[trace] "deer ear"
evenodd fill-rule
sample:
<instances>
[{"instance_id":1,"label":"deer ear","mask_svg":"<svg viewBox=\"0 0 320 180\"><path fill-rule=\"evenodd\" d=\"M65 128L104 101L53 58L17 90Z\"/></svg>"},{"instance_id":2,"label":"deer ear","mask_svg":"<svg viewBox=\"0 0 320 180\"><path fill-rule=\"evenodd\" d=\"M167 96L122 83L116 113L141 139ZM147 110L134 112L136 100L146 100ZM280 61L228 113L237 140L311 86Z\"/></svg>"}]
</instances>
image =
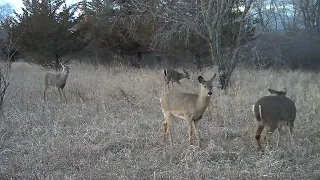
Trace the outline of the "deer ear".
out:
<instances>
[{"instance_id":1,"label":"deer ear","mask_svg":"<svg viewBox=\"0 0 320 180\"><path fill-rule=\"evenodd\" d=\"M212 81L215 79L216 75L215 73L214 76L209 80Z\"/></svg>"},{"instance_id":2,"label":"deer ear","mask_svg":"<svg viewBox=\"0 0 320 180\"><path fill-rule=\"evenodd\" d=\"M277 91L270 88L267 90L271 93L269 94L277 94Z\"/></svg>"},{"instance_id":3,"label":"deer ear","mask_svg":"<svg viewBox=\"0 0 320 180\"><path fill-rule=\"evenodd\" d=\"M201 75L200 77L199 75L198 80L201 84L205 84L203 83L205 82L203 77Z\"/></svg>"},{"instance_id":4,"label":"deer ear","mask_svg":"<svg viewBox=\"0 0 320 180\"><path fill-rule=\"evenodd\" d=\"M284 95L285 97L286 93L287 92L282 91L278 91L268 88L270 89L268 89L271 94L282 95Z\"/></svg>"}]
</instances>

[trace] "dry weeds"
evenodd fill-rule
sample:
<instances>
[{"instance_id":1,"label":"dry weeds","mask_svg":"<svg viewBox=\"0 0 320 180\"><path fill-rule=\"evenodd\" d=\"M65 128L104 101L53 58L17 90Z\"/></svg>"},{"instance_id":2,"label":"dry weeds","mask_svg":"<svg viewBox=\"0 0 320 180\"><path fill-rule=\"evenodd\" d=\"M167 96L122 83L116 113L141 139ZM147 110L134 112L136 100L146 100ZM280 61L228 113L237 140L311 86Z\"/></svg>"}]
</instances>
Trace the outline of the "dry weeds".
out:
<instances>
[{"instance_id":1,"label":"dry weeds","mask_svg":"<svg viewBox=\"0 0 320 180\"><path fill-rule=\"evenodd\" d=\"M12 82L7 94L4 114L0 119L0 176L4 179L149 179L320 179L320 126L319 115L320 97L319 74L304 72L249 71L245 69L236 69L232 81L232 87L227 94L215 89L209 109L205 114L200 124L202 149L188 148L186 123L181 119L174 119L172 124L173 148L167 147L164 154L162 126L163 116L160 109L159 99L165 88L161 70L135 70L124 67L101 67L96 72L92 66L70 65L70 73L65 90L69 103L61 102L56 88L48 91L46 103L42 100L44 71L38 67L22 63L14 63L12 67ZM283 89L284 84L287 88L289 97L295 100L298 112L294 130L296 143L293 147L287 134L283 137L279 148L268 151L263 154L257 152L254 137L255 121L251 111L252 104L260 97L269 94L267 88ZM198 88L196 78L198 74L192 72L190 81L182 80L184 87L174 86L175 91L197 92ZM271 141L274 146L278 132L274 132Z\"/></svg>"}]
</instances>

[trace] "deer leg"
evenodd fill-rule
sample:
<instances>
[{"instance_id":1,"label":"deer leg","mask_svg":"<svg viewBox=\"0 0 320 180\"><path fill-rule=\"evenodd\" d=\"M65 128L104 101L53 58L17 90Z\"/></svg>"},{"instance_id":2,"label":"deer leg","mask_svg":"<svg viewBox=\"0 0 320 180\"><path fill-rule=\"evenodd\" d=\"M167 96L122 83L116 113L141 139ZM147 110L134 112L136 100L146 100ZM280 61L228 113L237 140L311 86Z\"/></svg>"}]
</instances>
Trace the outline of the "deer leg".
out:
<instances>
[{"instance_id":1,"label":"deer leg","mask_svg":"<svg viewBox=\"0 0 320 180\"><path fill-rule=\"evenodd\" d=\"M62 87L61 90L63 94L64 98L67 104L67 99L65 95L64 89Z\"/></svg>"},{"instance_id":2,"label":"deer leg","mask_svg":"<svg viewBox=\"0 0 320 180\"><path fill-rule=\"evenodd\" d=\"M266 133L263 137L263 141L266 142L267 141L267 137Z\"/></svg>"},{"instance_id":3,"label":"deer leg","mask_svg":"<svg viewBox=\"0 0 320 180\"><path fill-rule=\"evenodd\" d=\"M279 131L278 136L276 147L277 149L279 147L279 143L282 135L282 127L281 124L278 128L278 133Z\"/></svg>"},{"instance_id":4,"label":"deer leg","mask_svg":"<svg viewBox=\"0 0 320 180\"><path fill-rule=\"evenodd\" d=\"M171 147L173 146L173 144L171 134L171 128L170 130L172 115L171 113L164 113L165 119L164 123L163 121L164 129L164 144L166 140L166 136L169 136L169 139Z\"/></svg>"},{"instance_id":5,"label":"deer leg","mask_svg":"<svg viewBox=\"0 0 320 180\"><path fill-rule=\"evenodd\" d=\"M46 92L46 91L48 87L46 86L45 86L43 94L44 101L46 101L46 94L45 96Z\"/></svg>"},{"instance_id":6,"label":"deer leg","mask_svg":"<svg viewBox=\"0 0 320 180\"><path fill-rule=\"evenodd\" d=\"M199 147L200 149L200 132L198 130L198 126L199 128L198 124L199 126L198 121L192 121L193 128L197 137L198 148Z\"/></svg>"},{"instance_id":7,"label":"deer leg","mask_svg":"<svg viewBox=\"0 0 320 180\"><path fill-rule=\"evenodd\" d=\"M181 86L182 86L179 80L177 80L176 83L180 85Z\"/></svg>"},{"instance_id":8,"label":"deer leg","mask_svg":"<svg viewBox=\"0 0 320 180\"><path fill-rule=\"evenodd\" d=\"M170 81L166 81L166 87L167 89L165 90L168 90L169 93L170 89L169 84L170 86Z\"/></svg>"},{"instance_id":9,"label":"deer leg","mask_svg":"<svg viewBox=\"0 0 320 180\"><path fill-rule=\"evenodd\" d=\"M294 124L292 123L290 124L289 125L289 129L291 140L291 142L294 146L295 144L294 137L293 136L293 132Z\"/></svg>"},{"instance_id":10,"label":"deer leg","mask_svg":"<svg viewBox=\"0 0 320 180\"><path fill-rule=\"evenodd\" d=\"M267 137L267 147L270 147L270 138L273 132L277 129L278 125L279 124L272 124L272 125L268 127L268 130L266 135L267 135L266 139Z\"/></svg>"},{"instance_id":11,"label":"deer leg","mask_svg":"<svg viewBox=\"0 0 320 180\"><path fill-rule=\"evenodd\" d=\"M270 148L270 137L272 133L273 132L267 131L266 134L266 147L267 149Z\"/></svg>"},{"instance_id":12,"label":"deer leg","mask_svg":"<svg viewBox=\"0 0 320 180\"><path fill-rule=\"evenodd\" d=\"M173 90L173 80L171 80L171 93Z\"/></svg>"},{"instance_id":13,"label":"deer leg","mask_svg":"<svg viewBox=\"0 0 320 180\"><path fill-rule=\"evenodd\" d=\"M258 123L258 125L256 129L255 138L257 143L258 149L258 150L262 150L261 141L261 134L265 126L266 125L262 124Z\"/></svg>"},{"instance_id":14,"label":"deer leg","mask_svg":"<svg viewBox=\"0 0 320 180\"><path fill-rule=\"evenodd\" d=\"M59 87L58 86L58 91L60 96L60 100L62 100L62 97L61 92Z\"/></svg>"},{"instance_id":15,"label":"deer leg","mask_svg":"<svg viewBox=\"0 0 320 180\"><path fill-rule=\"evenodd\" d=\"M188 136L189 145L192 145L192 142L193 128L194 125L192 119L188 119L187 121L188 125L188 127L189 133L188 131L189 138Z\"/></svg>"}]
</instances>

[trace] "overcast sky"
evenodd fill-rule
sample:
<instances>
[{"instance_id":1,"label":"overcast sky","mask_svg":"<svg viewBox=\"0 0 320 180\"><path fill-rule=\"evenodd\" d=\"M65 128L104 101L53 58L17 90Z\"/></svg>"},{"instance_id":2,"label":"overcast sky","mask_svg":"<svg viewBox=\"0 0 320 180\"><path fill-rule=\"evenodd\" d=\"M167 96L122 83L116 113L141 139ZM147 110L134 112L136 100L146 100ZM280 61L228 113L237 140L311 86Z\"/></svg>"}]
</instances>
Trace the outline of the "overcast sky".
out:
<instances>
[{"instance_id":1,"label":"overcast sky","mask_svg":"<svg viewBox=\"0 0 320 180\"><path fill-rule=\"evenodd\" d=\"M0 0L0 4L9 3L12 5L14 10L18 13L22 13L21 8L23 5L23 4L22 0ZM66 1L68 5L74 3L81 1L79 0L66 0Z\"/></svg>"}]
</instances>

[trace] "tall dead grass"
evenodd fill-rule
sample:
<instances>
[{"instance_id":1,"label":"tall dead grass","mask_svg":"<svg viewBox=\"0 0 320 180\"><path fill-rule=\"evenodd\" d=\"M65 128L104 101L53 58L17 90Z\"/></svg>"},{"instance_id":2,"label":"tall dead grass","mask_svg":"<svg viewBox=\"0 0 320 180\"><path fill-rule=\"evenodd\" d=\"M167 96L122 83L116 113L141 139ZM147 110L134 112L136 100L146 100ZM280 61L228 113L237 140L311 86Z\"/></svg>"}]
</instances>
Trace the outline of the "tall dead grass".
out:
<instances>
[{"instance_id":1,"label":"tall dead grass","mask_svg":"<svg viewBox=\"0 0 320 180\"><path fill-rule=\"evenodd\" d=\"M45 72L37 66L21 63L13 63L12 68L11 86L7 93L4 114L1 118L0 125L0 176L5 179L166 179L320 179L320 151L319 108L320 97L319 74L297 71L293 72L253 71L240 68L236 70L232 79L232 86L227 93L215 89L210 106L200 123L202 149L188 148L186 123L180 119L173 119L172 132L174 144L172 150L169 145L164 152L162 126L163 116L160 109L159 100L165 88L161 70L140 69L136 70L125 67L101 67L96 71L89 65L82 66L77 64L70 65L70 74L65 90L69 103L60 101L57 89L51 89L47 95L47 101L43 102L43 79ZM260 97L268 94L267 88L281 89L287 87L289 97L295 101L298 111L294 129L296 144L291 147L289 137L282 138L280 147L262 154L256 151L254 136L255 121L251 112L251 106ZM197 76L200 74L211 74L210 70L202 73L192 73L190 81L182 80L183 87L175 85L174 91L198 92ZM274 143L278 133L274 132L271 142Z\"/></svg>"}]
</instances>

